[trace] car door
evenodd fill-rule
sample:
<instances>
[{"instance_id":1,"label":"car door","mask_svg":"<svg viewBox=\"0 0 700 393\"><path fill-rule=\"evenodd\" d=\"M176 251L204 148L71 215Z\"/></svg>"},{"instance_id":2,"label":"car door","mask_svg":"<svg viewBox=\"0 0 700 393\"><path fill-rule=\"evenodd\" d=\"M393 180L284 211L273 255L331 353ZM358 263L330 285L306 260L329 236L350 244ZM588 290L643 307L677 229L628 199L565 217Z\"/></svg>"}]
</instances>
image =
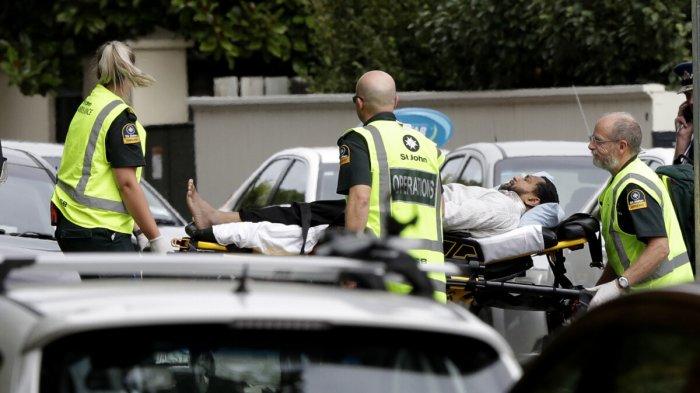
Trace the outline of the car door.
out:
<instances>
[{"instance_id":1,"label":"car door","mask_svg":"<svg viewBox=\"0 0 700 393\"><path fill-rule=\"evenodd\" d=\"M257 208L267 206L286 172L293 160L287 157L283 157L278 159L271 161L250 184L250 185L239 199L234 206L233 211L237 211L247 208Z\"/></svg>"},{"instance_id":2,"label":"car door","mask_svg":"<svg viewBox=\"0 0 700 393\"><path fill-rule=\"evenodd\" d=\"M647 291L625 296L605 304L583 316L562 331L528 367L527 371L510 393L566 392L647 392L680 393L697 391L700 381L700 341L697 337L697 328L700 324L700 297L696 287L686 286L670 291Z\"/></svg>"}]
</instances>

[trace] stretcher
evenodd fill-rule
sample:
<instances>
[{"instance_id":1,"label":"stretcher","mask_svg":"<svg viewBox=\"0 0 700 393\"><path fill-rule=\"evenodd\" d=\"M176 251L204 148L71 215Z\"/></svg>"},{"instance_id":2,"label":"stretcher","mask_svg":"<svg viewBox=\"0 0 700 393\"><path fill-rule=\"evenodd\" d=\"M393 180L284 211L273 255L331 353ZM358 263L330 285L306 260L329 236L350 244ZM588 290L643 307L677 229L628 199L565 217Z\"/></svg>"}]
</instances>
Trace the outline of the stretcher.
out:
<instances>
[{"instance_id":1,"label":"stretcher","mask_svg":"<svg viewBox=\"0 0 700 393\"><path fill-rule=\"evenodd\" d=\"M453 263L460 267L461 275L448 277L447 284L448 297L451 301L464 304L472 309L490 307L546 311L549 324L558 326L588 305L592 295L581 286L576 286L566 277L564 250L580 250L587 244L590 250L592 267L602 267L602 255L598 221L590 215L579 213L568 218L554 228L545 228L539 225L529 225L498 235L486 238L476 238L464 233L445 233L443 243L446 261ZM533 256L545 255L555 279L551 285L539 285L517 282L533 265ZM173 240L172 246L183 252L252 252L251 250L194 240L187 237Z\"/></svg>"},{"instance_id":2,"label":"stretcher","mask_svg":"<svg viewBox=\"0 0 700 393\"><path fill-rule=\"evenodd\" d=\"M448 299L466 305L475 312L484 307L545 311L550 330L554 330L575 315L585 310L591 298L591 294L581 286L574 285L566 275L564 250L579 250L588 245L591 256L590 267L602 268L602 252L598 221L590 215L579 213L568 218L554 228L544 228L537 225L527 226L496 236L478 239L459 233L446 233L444 237L445 260L461 267L463 275L448 277L447 285ZM554 276L553 282L549 285L541 285L519 282L519 277L524 277L533 264L533 258L540 255L545 256Z\"/></svg>"}]
</instances>

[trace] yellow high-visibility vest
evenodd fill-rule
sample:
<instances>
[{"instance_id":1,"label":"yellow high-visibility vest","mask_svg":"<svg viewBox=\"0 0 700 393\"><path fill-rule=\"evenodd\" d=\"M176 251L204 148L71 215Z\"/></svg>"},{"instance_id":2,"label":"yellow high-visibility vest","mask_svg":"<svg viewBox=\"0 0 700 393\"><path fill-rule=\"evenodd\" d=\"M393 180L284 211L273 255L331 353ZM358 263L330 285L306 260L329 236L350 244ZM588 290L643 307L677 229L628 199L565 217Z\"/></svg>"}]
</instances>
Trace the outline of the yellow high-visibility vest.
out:
<instances>
[{"instance_id":1,"label":"yellow high-visibility vest","mask_svg":"<svg viewBox=\"0 0 700 393\"><path fill-rule=\"evenodd\" d=\"M662 207L664 223L669 245L669 255L651 275L644 281L633 286L634 289L647 289L656 288L693 281L693 274L680 228L668 191L657 174L639 159L636 158L614 176L599 198L601 205L601 222L608 262L618 276L622 275L629 267L635 263L646 247L646 244L638 240L634 234L625 233L619 226L616 204L626 186L631 183L642 189Z\"/></svg>"},{"instance_id":2,"label":"yellow high-visibility vest","mask_svg":"<svg viewBox=\"0 0 700 393\"><path fill-rule=\"evenodd\" d=\"M105 228L122 233L132 233L134 222L124 205L109 162L106 157L105 138L112 123L117 116L129 107L122 99L103 86L98 84L87 98L80 105L70 124L57 177L57 183L51 200L66 218L77 225L87 228ZM131 133L123 138L138 138L143 153L145 154L146 131L137 120L134 129L123 131ZM136 177L140 182L142 168L136 168Z\"/></svg>"},{"instance_id":3,"label":"yellow high-visibility vest","mask_svg":"<svg viewBox=\"0 0 700 393\"><path fill-rule=\"evenodd\" d=\"M443 159L435 143L419 132L396 121L380 120L372 122L366 126L351 129L345 132L355 131L364 138L368 147L371 171L371 191L367 227L371 231L378 237L386 236L386 220L390 215L403 224L415 219L415 223L406 227L400 234L401 238L416 239L417 247L409 251L410 255L422 263L444 264L441 204L440 166ZM429 277L433 280L436 289L435 298L446 303L445 274L430 273ZM394 284L389 288L398 292L406 292L410 290L409 286Z\"/></svg>"}]
</instances>

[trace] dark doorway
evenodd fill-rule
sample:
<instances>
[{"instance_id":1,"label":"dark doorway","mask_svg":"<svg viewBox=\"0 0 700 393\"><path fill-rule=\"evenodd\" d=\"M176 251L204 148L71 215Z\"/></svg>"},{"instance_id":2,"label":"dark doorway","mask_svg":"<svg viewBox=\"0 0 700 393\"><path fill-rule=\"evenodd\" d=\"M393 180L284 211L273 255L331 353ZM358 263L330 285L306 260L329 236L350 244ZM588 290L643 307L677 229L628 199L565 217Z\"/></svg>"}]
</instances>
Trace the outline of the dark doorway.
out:
<instances>
[{"instance_id":1,"label":"dark doorway","mask_svg":"<svg viewBox=\"0 0 700 393\"><path fill-rule=\"evenodd\" d=\"M152 125L146 127L148 135L147 139L145 179L163 195L179 213L185 217L189 216L185 200L186 194L186 185L189 178L195 179L196 170L194 156L194 128L192 122L183 124L161 125Z\"/></svg>"}]
</instances>

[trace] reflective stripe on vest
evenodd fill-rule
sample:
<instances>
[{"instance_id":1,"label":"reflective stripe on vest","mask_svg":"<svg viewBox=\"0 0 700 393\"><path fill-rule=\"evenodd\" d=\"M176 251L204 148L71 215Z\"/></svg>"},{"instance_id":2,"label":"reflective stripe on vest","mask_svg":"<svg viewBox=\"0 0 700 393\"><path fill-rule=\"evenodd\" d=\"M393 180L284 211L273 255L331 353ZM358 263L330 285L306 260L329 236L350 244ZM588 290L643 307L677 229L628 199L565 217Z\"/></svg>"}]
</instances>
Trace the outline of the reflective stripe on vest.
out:
<instances>
[{"instance_id":1,"label":"reflective stripe on vest","mask_svg":"<svg viewBox=\"0 0 700 393\"><path fill-rule=\"evenodd\" d=\"M676 268L688 262L689 260L687 252L683 252L670 260L662 262L657 269L644 280L640 283L646 283L652 280L662 277L671 272ZM617 195L620 187L629 179L633 179L643 183L655 192L660 206L663 210L664 204L662 192L657 185L645 177L634 173L629 173L620 180L613 190L613 195ZM627 270L631 265L630 260L624 247L619 233L613 229L611 221L609 230L614 240L614 244L624 270ZM614 208L616 210L616 203Z\"/></svg>"},{"instance_id":2,"label":"reflective stripe on vest","mask_svg":"<svg viewBox=\"0 0 700 393\"><path fill-rule=\"evenodd\" d=\"M111 201L111 200L86 195L85 190L90 176L96 144L105 119L114 108L123 102L115 100L106 105L97 116L91 128L88 142L83 160L82 174L76 187L74 188L58 178L57 185L77 202L83 205L94 208L121 213L127 213L127 210L122 202Z\"/></svg>"},{"instance_id":3,"label":"reflective stripe on vest","mask_svg":"<svg viewBox=\"0 0 700 393\"><path fill-rule=\"evenodd\" d=\"M628 269L642 253L645 245L633 235L622 232L617 221L617 203L620 198L621 189L628 184L635 184L646 191L661 207L669 245L669 257L660 263L656 270L635 286L651 288L661 285L668 285L692 280L692 273L690 269L689 260L675 214L668 195L660 180L655 182L658 178L656 174L637 158L624 168L619 178L613 178L601 197L605 209L600 212L603 223L603 233L606 238L609 261L615 269L618 274Z\"/></svg>"},{"instance_id":4,"label":"reflective stripe on vest","mask_svg":"<svg viewBox=\"0 0 700 393\"><path fill-rule=\"evenodd\" d=\"M386 229L387 214L391 214L391 183L390 174L386 149L379 131L375 126L368 125L363 128L369 131L372 136L375 147L377 160L379 164L379 206L380 234L384 236ZM442 253L444 252L440 204L441 200L437 195L440 195L440 182L438 173L437 179L436 197L435 214L437 232L436 235L437 240L417 239L421 244L414 248L433 251Z\"/></svg>"},{"instance_id":5,"label":"reflective stripe on vest","mask_svg":"<svg viewBox=\"0 0 700 393\"><path fill-rule=\"evenodd\" d=\"M409 250L409 254L423 263L444 263L442 237L441 196L441 188L439 180L439 157L431 155L440 152L436 147L434 153L429 146L435 145L415 130L408 130L399 123L387 121L380 122L390 128L383 135L379 128L372 124L353 130L363 136L368 146L372 171L372 191L370 199L370 210L367 227L380 237L385 237L389 216L404 213L403 209L415 209L419 221L423 223L423 227L414 226L406 228L410 234L402 233L400 248ZM424 188L423 191L429 190L433 197L428 205L425 200L395 199L392 178L394 172L408 171L417 174L423 173L428 177L433 188ZM427 143L419 154L427 154L425 164L411 163L405 166L390 163L398 159L395 146L387 146L384 138L395 139L393 132L401 132L401 129L423 143ZM441 302L446 302L446 276L441 273L429 273L428 276L433 285L435 299ZM392 292L405 293L410 292L410 286L389 281L388 287ZM430 215L426 212L432 208ZM433 226L436 231L431 233ZM402 174L397 173L398 178Z\"/></svg>"}]
</instances>

